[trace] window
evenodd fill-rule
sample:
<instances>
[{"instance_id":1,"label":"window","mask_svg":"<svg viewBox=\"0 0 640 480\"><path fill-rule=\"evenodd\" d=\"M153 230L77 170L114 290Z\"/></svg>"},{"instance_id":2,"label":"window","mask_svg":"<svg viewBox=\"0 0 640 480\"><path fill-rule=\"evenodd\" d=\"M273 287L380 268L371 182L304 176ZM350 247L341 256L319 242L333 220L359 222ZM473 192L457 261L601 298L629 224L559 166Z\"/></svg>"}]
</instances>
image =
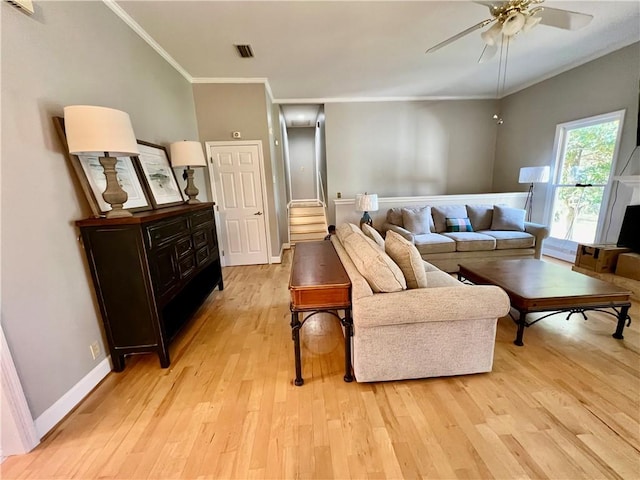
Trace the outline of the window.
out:
<instances>
[{"instance_id":1,"label":"window","mask_svg":"<svg viewBox=\"0 0 640 480\"><path fill-rule=\"evenodd\" d=\"M567 260L573 261L578 244L599 242L601 238L612 174L617 156L624 115L624 110L557 125L554 153L555 161L552 167L554 175L546 211L546 219L551 231L545 253Z\"/></svg>"}]
</instances>

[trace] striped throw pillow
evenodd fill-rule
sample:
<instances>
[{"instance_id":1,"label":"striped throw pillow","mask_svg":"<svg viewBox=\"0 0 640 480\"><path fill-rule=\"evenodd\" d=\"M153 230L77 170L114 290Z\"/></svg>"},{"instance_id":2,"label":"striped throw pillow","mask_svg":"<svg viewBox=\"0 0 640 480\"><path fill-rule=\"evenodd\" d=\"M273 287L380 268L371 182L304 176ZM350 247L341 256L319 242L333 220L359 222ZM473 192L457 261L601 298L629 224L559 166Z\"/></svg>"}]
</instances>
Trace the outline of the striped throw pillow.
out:
<instances>
[{"instance_id":1,"label":"striped throw pillow","mask_svg":"<svg viewBox=\"0 0 640 480\"><path fill-rule=\"evenodd\" d=\"M474 232L469 218L446 218L446 232Z\"/></svg>"}]
</instances>

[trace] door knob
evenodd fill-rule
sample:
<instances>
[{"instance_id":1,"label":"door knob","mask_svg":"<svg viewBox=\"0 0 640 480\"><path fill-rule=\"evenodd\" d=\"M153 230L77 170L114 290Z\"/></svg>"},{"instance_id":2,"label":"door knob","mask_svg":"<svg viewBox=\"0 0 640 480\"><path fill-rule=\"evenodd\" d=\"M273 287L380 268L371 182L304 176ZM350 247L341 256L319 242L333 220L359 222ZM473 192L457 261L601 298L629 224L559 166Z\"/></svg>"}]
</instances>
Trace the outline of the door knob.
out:
<instances>
[{"instance_id":1,"label":"door knob","mask_svg":"<svg viewBox=\"0 0 640 480\"><path fill-rule=\"evenodd\" d=\"M263 213L259 211L260 212L254 213L254 215L258 215L258 216L263 214Z\"/></svg>"}]
</instances>

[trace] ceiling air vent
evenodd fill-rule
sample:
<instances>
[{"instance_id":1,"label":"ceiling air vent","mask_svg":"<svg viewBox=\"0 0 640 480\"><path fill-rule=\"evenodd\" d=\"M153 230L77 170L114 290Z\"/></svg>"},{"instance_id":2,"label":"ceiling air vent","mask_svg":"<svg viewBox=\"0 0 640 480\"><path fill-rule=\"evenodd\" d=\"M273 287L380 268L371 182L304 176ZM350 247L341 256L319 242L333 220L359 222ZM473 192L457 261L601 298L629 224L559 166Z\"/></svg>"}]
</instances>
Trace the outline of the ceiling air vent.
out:
<instances>
[{"instance_id":1,"label":"ceiling air vent","mask_svg":"<svg viewBox=\"0 0 640 480\"><path fill-rule=\"evenodd\" d=\"M7 0L7 2L20 10L25 13L29 15L31 15L34 13L34 9L33 5L32 0Z\"/></svg>"},{"instance_id":2,"label":"ceiling air vent","mask_svg":"<svg viewBox=\"0 0 640 480\"><path fill-rule=\"evenodd\" d=\"M234 45L238 52L242 58L250 58L254 57L252 49L250 45L246 44L247 45Z\"/></svg>"}]
</instances>

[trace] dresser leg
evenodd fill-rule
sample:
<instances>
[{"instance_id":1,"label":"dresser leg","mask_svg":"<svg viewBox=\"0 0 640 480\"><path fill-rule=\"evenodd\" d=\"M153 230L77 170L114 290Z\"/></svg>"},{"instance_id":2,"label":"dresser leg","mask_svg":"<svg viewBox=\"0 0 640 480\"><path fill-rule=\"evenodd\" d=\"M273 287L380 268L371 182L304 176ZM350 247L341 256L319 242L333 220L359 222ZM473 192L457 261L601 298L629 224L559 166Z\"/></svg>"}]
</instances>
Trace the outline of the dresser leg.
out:
<instances>
[{"instance_id":1,"label":"dresser leg","mask_svg":"<svg viewBox=\"0 0 640 480\"><path fill-rule=\"evenodd\" d=\"M292 333L294 344L294 351L295 363L296 377L293 383L297 386L303 385L304 381L302 377L301 366L300 336L300 331L301 325L299 320L299 316L298 312L292 312L291 317L291 321Z\"/></svg>"},{"instance_id":2,"label":"dresser leg","mask_svg":"<svg viewBox=\"0 0 640 480\"><path fill-rule=\"evenodd\" d=\"M345 327L345 371L344 382L353 382L352 369L351 341L353 334L353 322L351 316L351 312L350 308L346 308L345 311L344 325Z\"/></svg>"},{"instance_id":3,"label":"dresser leg","mask_svg":"<svg viewBox=\"0 0 640 480\"><path fill-rule=\"evenodd\" d=\"M169 368L170 364L170 359L168 349L166 346L161 345L158 352L161 368Z\"/></svg>"},{"instance_id":4,"label":"dresser leg","mask_svg":"<svg viewBox=\"0 0 640 480\"><path fill-rule=\"evenodd\" d=\"M111 359L113 364L113 370L116 372L120 372L124 370L125 363L124 356L125 355L120 355L112 353L111 355Z\"/></svg>"}]
</instances>

